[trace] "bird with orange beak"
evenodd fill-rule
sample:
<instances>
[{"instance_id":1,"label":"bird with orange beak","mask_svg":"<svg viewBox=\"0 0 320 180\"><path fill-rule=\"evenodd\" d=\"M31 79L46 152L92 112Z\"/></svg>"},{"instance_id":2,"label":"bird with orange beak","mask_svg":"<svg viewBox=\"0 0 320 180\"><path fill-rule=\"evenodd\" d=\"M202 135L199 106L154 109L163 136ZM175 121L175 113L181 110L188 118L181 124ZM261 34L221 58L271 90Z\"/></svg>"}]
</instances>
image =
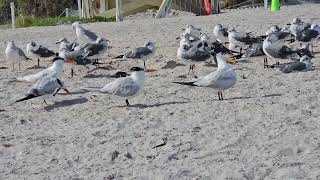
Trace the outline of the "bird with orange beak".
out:
<instances>
[{"instance_id":1,"label":"bird with orange beak","mask_svg":"<svg viewBox=\"0 0 320 180\"><path fill-rule=\"evenodd\" d=\"M127 106L130 106L129 99L134 97L139 94L144 87L145 77L145 72L152 72L159 71L156 69L145 69L138 67L134 67L130 69L131 75L126 77L119 78L109 83L102 87L92 87L80 88L83 90L90 92L96 92L100 93L109 94L125 99Z\"/></svg>"},{"instance_id":2,"label":"bird with orange beak","mask_svg":"<svg viewBox=\"0 0 320 180\"><path fill-rule=\"evenodd\" d=\"M32 99L38 97L43 97L44 102L47 104L45 100L45 98L49 95L55 96L62 88L67 94L71 94L65 87L63 81L62 81L55 76L46 76L36 82L29 91L26 97L25 97L15 102L19 102Z\"/></svg>"}]
</instances>

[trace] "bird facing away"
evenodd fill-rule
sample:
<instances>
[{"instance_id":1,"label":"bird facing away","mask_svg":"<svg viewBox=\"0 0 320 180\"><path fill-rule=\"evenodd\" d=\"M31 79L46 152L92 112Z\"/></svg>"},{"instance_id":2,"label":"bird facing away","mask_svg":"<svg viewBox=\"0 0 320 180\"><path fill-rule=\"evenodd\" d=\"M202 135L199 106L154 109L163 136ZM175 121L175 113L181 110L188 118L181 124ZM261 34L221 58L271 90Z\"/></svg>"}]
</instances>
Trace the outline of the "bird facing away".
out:
<instances>
[{"instance_id":1,"label":"bird facing away","mask_svg":"<svg viewBox=\"0 0 320 180\"><path fill-rule=\"evenodd\" d=\"M79 41L79 43L83 43L89 41L87 40L92 41L96 41L96 40L98 37L98 35L91 31L87 29L86 29L79 24L79 22L74 22L72 25L72 27L75 31L77 37Z\"/></svg>"},{"instance_id":2,"label":"bird facing away","mask_svg":"<svg viewBox=\"0 0 320 180\"><path fill-rule=\"evenodd\" d=\"M230 88L235 85L236 81L237 81L236 74L232 66L224 61L224 57L220 52L217 56L218 67L217 70L203 77L202 77L195 81L189 82L172 82L175 83L184 85L195 86L212 88L218 90L218 94L219 100L223 100L223 98L222 91Z\"/></svg>"},{"instance_id":3,"label":"bird facing away","mask_svg":"<svg viewBox=\"0 0 320 180\"><path fill-rule=\"evenodd\" d=\"M154 69L143 69L139 67L134 67L130 69L131 73L131 75L126 77L119 78L107 84L103 87L94 87L80 88L83 90L87 91L96 92L113 95L125 99L127 106L130 106L129 99L134 97L139 94L139 93L144 87L145 76L145 72L154 72L158 70Z\"/></svg>"},{"instance_id":4,"label":"bird facing away","mask_svg":"<svg viewBox=\"0 0 320 180\"><path fill-rule=\"evenodd\" d=\"M17 80L23 82L35 82L44 77L49 76L54 76L60 79L63 73L64 59L60 57L56 57L52 59L52 63L53 62L51 66L35 74L33 74L21 77L18 77Z\"/></svg>"},{"instance_id":5,"label":"bird facing away","mask_svg":"<svg viewBox=\"0 0 320 180\"><path fill-rule=\"evenodd\" d=\"M8 61L12 61L12 67L14 72L14 64L17 63L18 63L19 69L20 72L21 68L21 61L30 60L32 60L25 55L25 54L19 47L15 46L15 45L14 41L11 41L7 43L7 46L5 50L6 57Z\"/></svg>"},{"instance_id":6,"label":"bird facing away","mask_svg":"<svg viewBox=\"0 0 320 180\"><path fill-rule=\"evenodd\" d=\"M32 41L31 42L27 44L27 49L26 47L27 53L30 57L37 58L38 60L38 66L39 64L40 58L46 58L54 56L56 53L43 46L36 43Z\"/></svg>"},{"instance_id":7,"label":"bird facing away","mask_svg":"<svg viewBox=\"0 0 320 180\"><path fill-rule=\"evenodd\" d=\"M23 98L16 101L17 102L25 101L31 99L38 97L44 97L42 98L48 97L46 96L51 95L55 96L62 88L67 94L71 94L70 93L65 87L63 81L54 76L45 76L37 81L32 87L29 91L27 95ZM47 104L45 100L43 101Z\"/></svg>"}]
</instances>

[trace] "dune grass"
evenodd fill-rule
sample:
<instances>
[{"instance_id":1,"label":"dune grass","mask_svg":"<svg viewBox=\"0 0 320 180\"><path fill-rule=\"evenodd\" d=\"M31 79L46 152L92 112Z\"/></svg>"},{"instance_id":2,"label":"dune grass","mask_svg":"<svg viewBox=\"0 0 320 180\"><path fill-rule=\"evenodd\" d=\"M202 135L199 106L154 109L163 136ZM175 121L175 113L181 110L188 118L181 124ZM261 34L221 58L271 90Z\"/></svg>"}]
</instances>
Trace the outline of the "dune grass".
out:
<instances>
[{"instance_id":1,"label":"dune grass","mask_svg":"<svg viewBox=\"0 0 320 180\"><path fill-rule=\"evenodd\" d=\"M43 26L53 26L63 24L70 24L76 21L78 21L81 23L85 23L104 22L111 22L115 21L115 18L110 18L98 16L96 16L89 18L81 18L77 16L61 17L57 17L39 18L40 17L23 16L21 15L16 18L16 27L19 28L24 27ZM10 23L6 26L11 27Z\"/></svg>"}]
</instances>

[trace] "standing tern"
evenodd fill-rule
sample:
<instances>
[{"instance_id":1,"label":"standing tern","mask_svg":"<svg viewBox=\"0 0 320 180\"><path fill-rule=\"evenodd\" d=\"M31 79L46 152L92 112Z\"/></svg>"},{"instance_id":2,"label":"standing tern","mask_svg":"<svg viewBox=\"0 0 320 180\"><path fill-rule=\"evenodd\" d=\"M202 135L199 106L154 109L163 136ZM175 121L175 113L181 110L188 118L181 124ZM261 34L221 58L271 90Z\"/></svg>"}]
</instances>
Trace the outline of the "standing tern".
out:
<instances>
[{"instance_id":1,"label":"standing tern","mask_svg":"<svg viewBox=\"0 0 320 180\"><path fill-rule=\"evenodd\" d=\"M139 47L134 49L134 50L128 52L123 55L120 55L114 58L114 59L121 58L138 59L143 60L144 64L144 68L146 68L146 64L145 61L155 53L156 48L154 43L149 41L145 43L143 47Z\"/></svg>"},{"instance_id":2,"label":"standing tern","mask_svg":"<svg viewBox=\"0 0 320 180\"><path fill-rule=\"evenodd\" d=\"M137 95L142 90L144 86L145 76L145 72L154 72L158 70L154 69L143 69L139 67L134 67L129 70L132 72L130 76L119 78L107 84L103 87L94 87L80 88L83 90L91 92L96 92L114 95L125 99L127 106L130 106L129 99Z\"/></svg>"},{"instance_id":3,"label":"standing tern","mask_svg":"<svg viewBox=\"0 0 320 180\"><path fill-rule=\"evenodd\" d=\"M190 82L172 82L175 83L184 85L195 86L212 88L218 90L218 94L219 100L223 100L223 98L222 91L230 88L235 85L236 81L237 81L236 74L232 66L224 61L224 57L220 52L217 56L218 67L217 70L203 77L200 77L198 80Z\"/></svg>"},{"instance_id":4,"label":"standing tern","mask_svg":"<svg viewBox=\"0 0 320 180\"><path fill-rule=\"evenodd\" d=\"M35 74L25 76L16 78L18 81L27 82L35 82L44 77L49 76L54 76L60 79L63 73L64 59L60 57L56 57L52 59L53 64L51 66L46 69L43 70Z\"/></svg>"},{"instance_id":5,"label":"standing tern","mask_svg":"<svg viewBox=\"0 0 320 180\"><path fill-rule=\"evenodd\" d=\"M7 60L11 60L12 62L13 72L14 70L14 66L15 62L18 62L19 68L19 72L21 69L21 61L28 60L32 60L25 55L25 54L19 47L15 46L15 45L14 41L11 41L7 43L7 48L6 46L5 52Z\"/></svg>"},{"instance_id":6,"label":"standing tern","mask_svg":"<svg viewBox=\"0 0 320 180\"><path fill-rule=\"evenodd\" d=\"M31 99L42 96L43 98L48 97L46 96L51 95L55 96L62 88L67 94L71 94L70 93L65 87L63 81L54 76L45 76L37 81L32 87L29 91L27 95L23 98L16 101L17 102L19 102ZM43 101L47 104L45 100Z\"/></svg>"},{"instance_id":7,"label":"standing tern","mask_svg":"<svg viewBox=\"0 0 320 180\"><path fill-rule=\"evenodd\" d=\"M40 58L46 58L54 56L56 53L43 46L40 45L32 41L31 42L27 44L27 49L26 47L27 53L30 57L37 58L38 60L38 67L40 64Z\"/></svg>"}]
</instances>

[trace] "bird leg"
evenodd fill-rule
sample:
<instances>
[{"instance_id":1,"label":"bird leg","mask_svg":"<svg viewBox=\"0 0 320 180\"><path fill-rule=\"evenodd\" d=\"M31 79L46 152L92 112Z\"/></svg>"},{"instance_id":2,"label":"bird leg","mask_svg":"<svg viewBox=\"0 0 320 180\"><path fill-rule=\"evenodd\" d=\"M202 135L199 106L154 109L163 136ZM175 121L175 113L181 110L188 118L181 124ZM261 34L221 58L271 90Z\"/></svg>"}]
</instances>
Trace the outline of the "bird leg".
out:
<instances>
[{"instance_id":1,"label":"bird leg","mask_svg":"<svg viewBox=\"0 0 320 180\"><path fill-rule=\"evenodd\" d=\"M126 101L125 101L128 107L129 105L130 107L130 104L127 98Z\"/></svg>"},{"instance_id":2,"label":"bird leg","mask_svg":"<svg viewBox=\"0 0 320 180\"><path fill-rule=\"evenodd\" d=\"M146 69L145 59L144 62L144 68Z\"/></svg>"},{"instance_id":3,"label":"bird leg","mask_svg":"<svg viewBox=\"0 0 320 180\"><path fill-rule=\"evenodd\" d=\"M19 72L21 69L21 63L20 61L18 65L19 67Z\"/></svg>"},{"instance_id":4,"label":"bird leg","mask_svg":"<svg viewBox=\"0 0 320 180\"><path fill-rule=\"evenodd\" d=\"M269 68L268 62L267 59L268 58L264 58L264 68Z\"/></svg>"},{"instance_id":5,"label":"bird leg","mask_svg":"<svg viewBox=\"0 0 320 180\"><path fill-rule=\"evenodd\" d=\"M71 78L73 78L74 74L74 70L75 69L71 68Z\"/></svg>"},{"instance_id":6,"label":"bird leg","mask_svg":"<svg viewBox=\"0 0 320 180\"><path fill-rule=\"evenodd\" d=\"M191 70L192 74L194 74L195 65L194 64L190 65L190 67L188 73L189 75Z\"/></svg>"},{"instance_id":7,"label":"bird leg","mask_svg":"<svg viewBox=\"0 0 320 180\"><path fill-rule=\"evenodd\" d=\"M40 66L40 60L39 58L37 62L38 66Z\"/></svg>"},{"instance_id":8,"label":"bird leg","mask_svg":"<svg viewBox=\"0 0 320 180\"><path fill-rule=\"evenodd\" d=\"M44 98L44 102L47 106L48 105L45 99Z\"/></svg>"},{"instance_id":9,"label":"bird leg","mask_svg":"<svg viewBox=\"0 0 320 180\"><path fill-rule=\"evenodd\" d=\"M13 61L12 66L13 67L12 71L14 71L14 63Z\"/></svg>"}]
</instances>

